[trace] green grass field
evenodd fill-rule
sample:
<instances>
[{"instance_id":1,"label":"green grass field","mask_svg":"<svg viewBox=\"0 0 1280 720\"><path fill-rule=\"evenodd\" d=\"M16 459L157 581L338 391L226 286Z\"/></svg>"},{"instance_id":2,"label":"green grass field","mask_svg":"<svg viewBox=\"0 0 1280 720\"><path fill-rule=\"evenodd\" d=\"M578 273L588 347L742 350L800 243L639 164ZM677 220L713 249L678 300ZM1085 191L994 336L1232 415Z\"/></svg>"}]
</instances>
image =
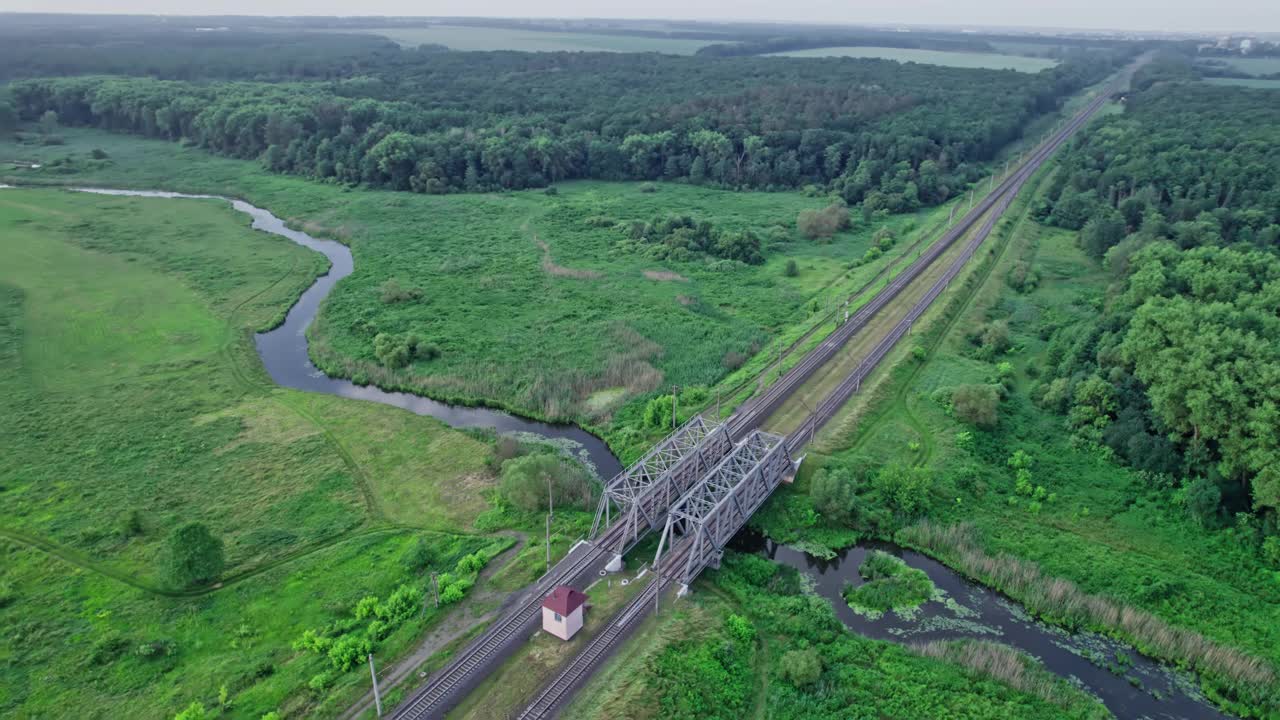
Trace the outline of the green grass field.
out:
<instances>
[{"instance_id":1,"label":"green grass field","mask_svg":"<svg viewBox=\"0 0 1280 720\"><path fill-rule=\"evenodd\" d=\"M827 47L792 51L772 54L773 56L796 57L838 57L871 58L966 68L1007 69L1033 73L1055 66L1057 62L1050 59L1011 54L941 51L907 48L860 47Z\"/></svg>"},{"instance_id":2,"label":"green grass field","mask_svg":"<svg viewBox=\"0 0 1280 720\"><path fill-rule=\"evenodd\" d=\"M653 193L636 184L589 182L563 183L555 196L533 191L497 194L436 196L348 189L270 174L251 163L219 158L177 145L91 131L66 130L66 145L51 147L0 145L0 155L49 162L71 155L71 165L12 171L16 179L216 192L243 197L315 233L333 236L352 245L356 272L333 291L311 333L313 356L327 371L448 399L481 400L535 416L569 418L606 428L629 402L659 388L712 384L729 374L723 359L732 352L747 356L808 326L813 305L871 280L921 233L945 221L946 207L859 225L826 244L802 239L794 228L799 210L824 207L830 200L798 193L738 193L678 184L659 184ZM618 247L624 233L595 223L649 219L672 212L688 213L723 228L755 228L768 239L767 262L761 266L659 261ZM381 333L415 332L441 347L442 355L393 372L380 366L375 358L372 327ZM894 248L874 261L854 266L869 249L873 232L885 223L900 236ZM389 280L423 292L414 302L383 303L380 288ZM107 162L87 159L95 146L109 153ZM797 276L782 273L789 259L797 262Z\"/></svg>"},{"instance_id":3,"label":"green grass field","mask_svg":"<svg viewBox=\"0 0 1280 720\"><path fill-rule=\"evenodd\" d=\"M384 36L403 46L414 47L425 44L439 44L458 51L486 51L507 50L531 52L575 51L642 52L689 55L708 43L704 40L645 37L577 32L556 32L456 25L434 25L426 28L374 28L360 31Z\"/></svg>"},{"instance_id":4,"label":"green grass field","mask_svg":"<svg viewBox=\"0 0 1280 720\"><path fill-rule=\"evenodd\" d=\"M259 366L248 331L270 326L323 267L322 257L280 238L250 230L244 218L223 202L106 197L47 189L1 189L0 199L0 391L3 395L0 483L0 622L7 628L0 679L0 713L7 716L168 717L194 699L216 707L221 686L227 685L231 716L257 718L269 710L333 714L367 682L358 671L335 672L324 657L290 648L303 631L342 621L365 594L384 598L401 583L424 583L398 560L420 536L432 547L430 566L449 571L460 556L486 548L491 555L512 540L462 534L487 507L489 445L434 421L389 407L274 388ZM226 544L227 566L218 585L177 592L155 571L165 538L176 524L203 521ZM433 612L379 630L378 654L388 660L408 648L441 614Z\"/></svg>"}]
</instances>

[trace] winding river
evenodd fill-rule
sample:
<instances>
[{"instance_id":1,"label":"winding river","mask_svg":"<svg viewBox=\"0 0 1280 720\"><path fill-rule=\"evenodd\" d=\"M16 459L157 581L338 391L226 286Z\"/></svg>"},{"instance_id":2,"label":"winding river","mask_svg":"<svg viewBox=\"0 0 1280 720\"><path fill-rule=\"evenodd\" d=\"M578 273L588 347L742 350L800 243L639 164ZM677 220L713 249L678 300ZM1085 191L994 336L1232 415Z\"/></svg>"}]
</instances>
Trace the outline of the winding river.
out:
<instances>
[{"instance_id":1,"label":"winding river","mask_svg":"<svg viewBox=\"0 0 1280 720\"><path fill-rule=\"evenodd\" d=\"M288 313L285 322L277 328L255 336L257 350L270 376L278 384L289 388L387 404L436 418L455 428L492 428L501 433L526 433L554 441L585 462L602 478L610 478L622 470L621 464L601 439L576 426L550 423L524 418L492 408L458 406L403 392L388 392L373 386L360 386L348 380L329 377L315 367L309 356L306 330L314 319L324 299L338 282L353 272L353 257L349 248L335 241L319 239L288 227L285 222L268 211L243 201L211 195L198 195L158 191L123 190L81 187L77 191L109 195L161 198L220 199L229 201L234 209L251 216L252 228L280 236L324 255L330 262L329 271L305 291Z\"/></svg>"},{"instance_id":2,"label":"winding river","mask_svg":"<svg viewBox=\"0 0 1280 720\"><path fill-rule=\"evenodd\" d=\"M863 544L843 551L831 561L819 559L744 531L734 542L741 549L760 553L809 575L817 593L828 600L846 627L868 637L899 642L968 638L993 640L1019 648L1040 659L1049 670L1098 697L1118 718L1228 718L1206 704L1186 676L1145 658L1119 642L1091 633L1070 633L1032 620L1020 607L997 592L970 581L945 566L921 554L886 545ZM527 433L555 441L592 465L601 477L611 477L623 468L602 440L579 428L531 420L489 408L457 406L402 392L390 392L327 376L310 362L306 331L327 295L339 281L354 271L351 250L337 242L319 239L290 228L272 213L242 201L219 196L85 187L73 190L100 194L162 198L222 199L252 218L252 227L287 239L327 256L331 269L302 294L280 327L255 336L257 350L271 378L281 386L386 404L436 418L455 428L486 427L505 433ZM903 558L910 566L922 569L945 594L946 602L929 602L908 618L889 613L875 620L855 613L841 595L845 583L861 584L856 568L871 548L883 549Z\"/></svg>"},{"instance_id":3,"label":"winding river","mask_svg":"<svg viewBox=\"0 0 1280 720\"><path fill-rule=\"evenodd\" d=\"M825 560L773 542L747 529L736 537L733 545L741 551L756 552L799 571L811 579L814 591L829 601L841 621L852 630L867 637L898 642L968 639L996 641L1024 651L1039 659L1047 669L1101 700L1117 718L1186 719L1223 719L1229 717L1207 704L1189 676L1145 657L1123 643L1092 632L1071 633L1032 619L1023 608L998 592L971 581L926 555L884 543L863 543L840 552L835 558ZM857 569L870 550L881 550L902 558L909 566L924 571L943 594L942 600L929 601L906 617L890 612L876 619L853 611L841 594L846 584L862 585Z\"/></svg>"}]
</instances>

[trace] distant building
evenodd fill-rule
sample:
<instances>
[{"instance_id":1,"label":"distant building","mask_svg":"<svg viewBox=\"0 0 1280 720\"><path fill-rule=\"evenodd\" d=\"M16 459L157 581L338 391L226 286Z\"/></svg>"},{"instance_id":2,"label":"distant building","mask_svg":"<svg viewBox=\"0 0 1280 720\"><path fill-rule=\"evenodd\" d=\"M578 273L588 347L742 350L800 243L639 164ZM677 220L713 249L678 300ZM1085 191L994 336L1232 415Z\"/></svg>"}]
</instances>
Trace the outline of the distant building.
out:
<instances>
[{"instance_id":1,"label":"distant building","mask_svg":"<svg viewBox=\"0 0 1280 720\"><path fill-rule=\"evenodd\" d=\"M543 630L563 640L569 640L583 625L584 606L588 597L583 593L567 586L558 586L546 597L542 605L543 621Z\"/></svg>"},{"instance_id":2,"label":"distant building","mask_svg":"<svg viewBox=\"0 0 1280 720\"><path fill-rule=\"evenodd\" d=\"M1253 47L1254 41L1249 38L1245 38L1240 41L1239 46L1240 50L1242 54L1246 54L1250 53Z\"/></svg>"}]
</instances>

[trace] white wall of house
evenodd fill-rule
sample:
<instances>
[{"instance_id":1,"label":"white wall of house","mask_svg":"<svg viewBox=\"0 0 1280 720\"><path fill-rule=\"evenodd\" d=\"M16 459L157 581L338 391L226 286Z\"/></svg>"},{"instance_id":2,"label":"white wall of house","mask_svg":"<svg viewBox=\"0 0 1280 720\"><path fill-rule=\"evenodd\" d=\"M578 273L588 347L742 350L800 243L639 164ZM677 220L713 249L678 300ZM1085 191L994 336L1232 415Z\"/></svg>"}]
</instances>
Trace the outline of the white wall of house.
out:
<instances>
[{"instance_id":1,"label":"white wall of house","mask_svg":"<svg viewBox=\"0 0 1280 720\"><path fill-rule=\"evenodd\" d=\"M563 640L568 640L583 626L583 607L580 606L567 616L562 616L553 612L550 608L542 607L543 619L543 630Z\"/></svg>"}]
</instances>

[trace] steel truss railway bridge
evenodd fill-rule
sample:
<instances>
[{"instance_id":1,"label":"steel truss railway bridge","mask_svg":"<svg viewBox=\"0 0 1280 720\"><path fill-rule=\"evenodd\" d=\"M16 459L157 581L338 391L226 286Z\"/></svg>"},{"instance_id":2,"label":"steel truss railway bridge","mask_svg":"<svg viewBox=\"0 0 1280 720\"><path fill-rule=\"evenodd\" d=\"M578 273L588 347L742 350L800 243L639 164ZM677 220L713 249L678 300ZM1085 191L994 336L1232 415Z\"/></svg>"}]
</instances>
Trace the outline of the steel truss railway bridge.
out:
<instances>
[{"instance_id":1,"label":"steel truss railway bridge","mask_svg":"<svg viewBox=\"0 0 1280 720\"><path fill-rule=\"evenodd\" d=\"M859 389L863 381L972 258L1019 190L1053 152L1100 109L1111 93L1106 90L1038 147L976 206L868 303L758 397L751 400L723 422L696 415L605 486L589 538L575 546L566 557L508 607L503 615L393 714L398 720L440 718L536 631L542 599L555 585L585 586L607 569L619 569L622 556L651 531L661 531L650 582L582 648L518 717L524 720L552 717L592 673L658 603L661 595L674 585L684 592L706 567L717 567L726 545L780 484L794 476L800 462L799 452L821 426ZM971 230L974 234L946 270L901 319L792 434L785 437L760 431L759 426L797 389L933 263Z\"/></svg>"}]
</instances>

